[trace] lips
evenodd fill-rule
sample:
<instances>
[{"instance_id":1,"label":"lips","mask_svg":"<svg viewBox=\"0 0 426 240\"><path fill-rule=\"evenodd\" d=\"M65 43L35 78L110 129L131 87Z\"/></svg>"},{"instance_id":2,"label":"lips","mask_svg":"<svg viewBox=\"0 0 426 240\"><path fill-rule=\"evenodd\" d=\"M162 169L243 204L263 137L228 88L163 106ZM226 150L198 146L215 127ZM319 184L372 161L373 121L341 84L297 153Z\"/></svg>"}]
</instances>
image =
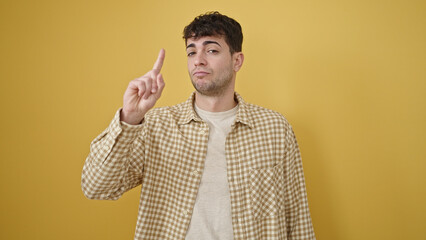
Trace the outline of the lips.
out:
<instances>
[{"instance_id":1,"label":"lips","mask_svg":"<svg viewBox=\"0 0 426 240\"><path fill-rule=\"evenodd\" d=\"M209 74L209 72L203 71L195 71L193 74L194 76L199 77L203 77Z\"/></svg>"}]
</instances>

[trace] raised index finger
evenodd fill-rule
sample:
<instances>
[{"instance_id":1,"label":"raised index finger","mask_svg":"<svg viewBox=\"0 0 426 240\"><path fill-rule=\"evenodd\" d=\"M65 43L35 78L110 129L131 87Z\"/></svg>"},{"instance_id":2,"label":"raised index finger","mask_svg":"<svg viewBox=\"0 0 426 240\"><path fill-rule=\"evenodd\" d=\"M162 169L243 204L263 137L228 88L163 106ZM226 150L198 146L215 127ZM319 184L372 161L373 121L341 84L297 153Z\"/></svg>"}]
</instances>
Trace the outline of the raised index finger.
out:
<instances>
[{"instance_id":1,"label":"raised index finger","mask_svg":"<svg viewBox=\"0 0 426 240\"><path fill-rule=\"evenodd\" d=\"M163 49L161 49L159 53L158 57L153 67L153 69L158 71L159 73L161 69L162 68L165 56L165 50Z\"/></svg>"}]
</instances>

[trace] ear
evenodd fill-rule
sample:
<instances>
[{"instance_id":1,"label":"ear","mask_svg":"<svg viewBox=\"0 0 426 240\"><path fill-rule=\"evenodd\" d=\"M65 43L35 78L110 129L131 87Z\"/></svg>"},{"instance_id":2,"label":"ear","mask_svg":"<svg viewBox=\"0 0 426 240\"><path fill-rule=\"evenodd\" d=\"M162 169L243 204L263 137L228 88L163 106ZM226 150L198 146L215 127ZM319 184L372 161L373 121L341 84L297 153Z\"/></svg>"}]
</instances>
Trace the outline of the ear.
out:
<instances>
[{"instance_id":1,"label":"ear","mask_svg":"<svg viewBox=\"0 0 426 240\"><path fill-rule=\"evenodd\" d=\"M233 55L233 57L234 61L233 59L234 64L233 69L235 72L238 72L242 66L242 65L244 61L244 54L241 52L235 52Z\"/></svg>"}]
</instances>

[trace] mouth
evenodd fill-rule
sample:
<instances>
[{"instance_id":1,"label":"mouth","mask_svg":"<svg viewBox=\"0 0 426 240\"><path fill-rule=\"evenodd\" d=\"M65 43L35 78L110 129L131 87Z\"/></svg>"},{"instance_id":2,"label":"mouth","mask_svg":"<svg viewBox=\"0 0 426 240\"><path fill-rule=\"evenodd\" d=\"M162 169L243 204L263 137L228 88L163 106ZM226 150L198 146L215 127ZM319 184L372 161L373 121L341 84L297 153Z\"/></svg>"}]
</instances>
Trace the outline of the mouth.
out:
<instances>
[{"instance_id":1,"label":"mouth","mask_svg":"<svg viewBox=\"0 0 426 240\"><path fill-rule=\"evenodd\" d=\"M203 71L195 71L193 74L193 76L199 77L203 77L209 74L209 72Z\"/></svg>"}]
</instances>

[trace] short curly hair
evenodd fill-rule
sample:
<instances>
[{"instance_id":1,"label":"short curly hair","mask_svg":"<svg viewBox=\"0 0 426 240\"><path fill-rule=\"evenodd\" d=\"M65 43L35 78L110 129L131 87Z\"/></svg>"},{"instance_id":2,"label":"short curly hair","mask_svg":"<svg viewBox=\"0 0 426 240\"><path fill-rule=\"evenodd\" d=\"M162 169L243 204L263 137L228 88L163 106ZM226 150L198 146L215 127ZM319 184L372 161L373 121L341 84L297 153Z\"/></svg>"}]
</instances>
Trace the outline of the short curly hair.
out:
<instances>
[{"instance_id":1,"label":"short curly hair","mask_svg":"<svg viewBox=\"0 0 426 240\"><path fill-rule=\"evenodd\" d=\"M188 25L184 28L183 35L186 45L188 38L195 38L195 39L206 36L223 36L230 49L231 54L242 51L242 45L243 37L241 25L233 19L216 11L212 12L208 12L204 14L198 16Z\"/></svg>"}]
</instances>

